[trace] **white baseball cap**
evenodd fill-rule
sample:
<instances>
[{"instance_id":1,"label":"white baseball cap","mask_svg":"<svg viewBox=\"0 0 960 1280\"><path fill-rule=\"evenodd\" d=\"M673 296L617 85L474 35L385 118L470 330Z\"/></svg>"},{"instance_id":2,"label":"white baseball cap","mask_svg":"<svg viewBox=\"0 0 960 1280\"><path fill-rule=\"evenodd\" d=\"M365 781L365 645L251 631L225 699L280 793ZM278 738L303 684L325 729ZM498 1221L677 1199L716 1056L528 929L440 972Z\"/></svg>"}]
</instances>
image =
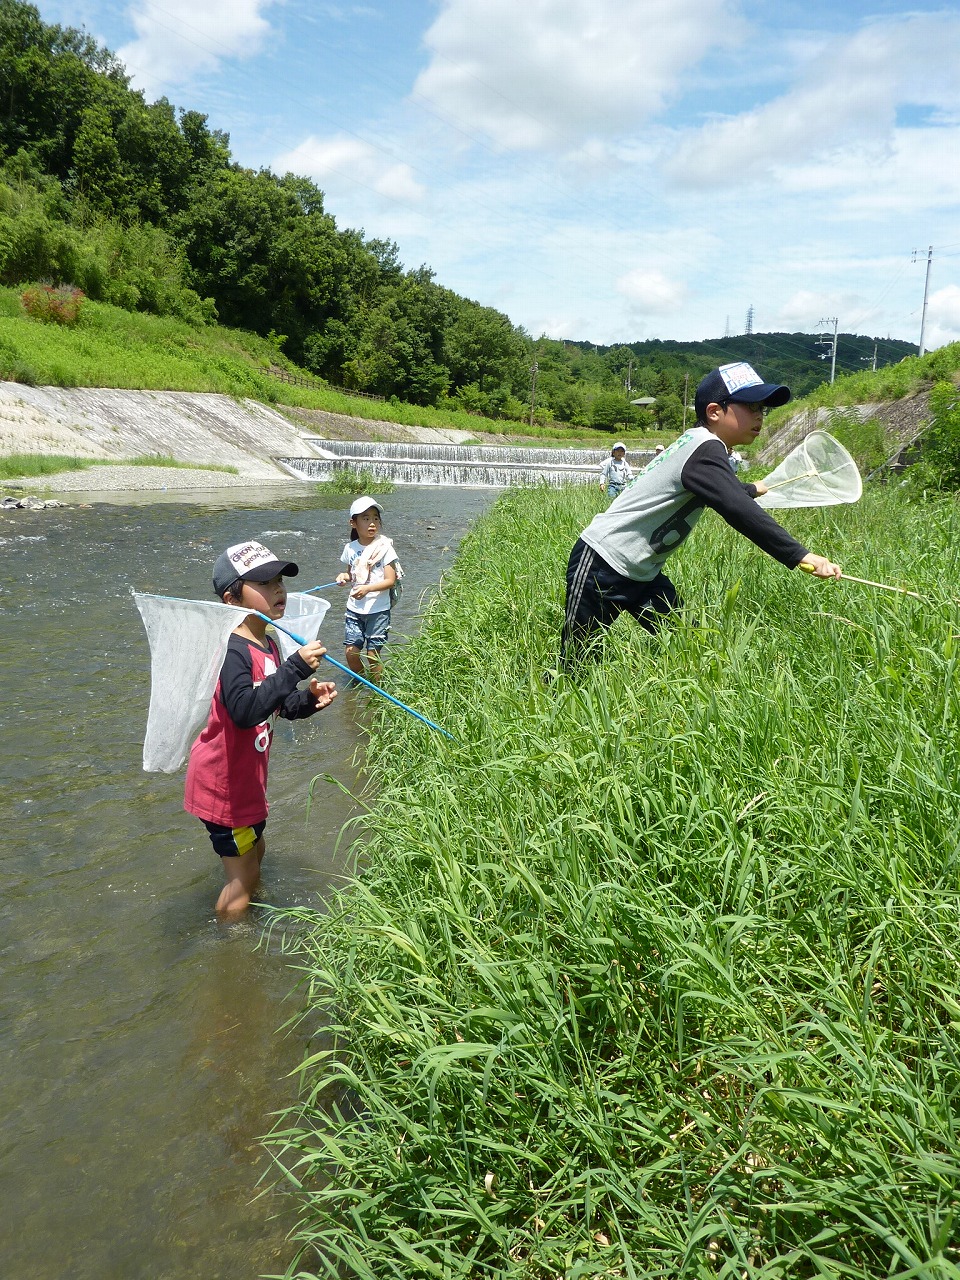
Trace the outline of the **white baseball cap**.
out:
<instances>
[{"instance_id":1,"label":"white baseball cap","mask_svg":"<svg viewBox=\"0 0 960 1280\"><path fill-rule=\"evenodd\" d=\"M380 504L370 497L365 495L358 498L352 503L349 510L349 514L351 518L355 517L367 511L371 508L376 508L382 518L383 514L383 509Z\"/></svg>"}]
</instances>

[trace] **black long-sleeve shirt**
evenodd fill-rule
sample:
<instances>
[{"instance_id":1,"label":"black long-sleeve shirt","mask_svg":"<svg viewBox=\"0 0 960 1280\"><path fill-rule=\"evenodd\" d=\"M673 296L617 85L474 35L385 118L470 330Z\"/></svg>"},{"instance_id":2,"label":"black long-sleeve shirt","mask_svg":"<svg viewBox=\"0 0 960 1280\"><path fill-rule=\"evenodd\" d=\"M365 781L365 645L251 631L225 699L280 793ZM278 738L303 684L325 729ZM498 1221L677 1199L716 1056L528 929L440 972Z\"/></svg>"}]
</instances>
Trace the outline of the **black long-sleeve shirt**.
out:
<instances>
[{"instance_id":1,"label":"black long-sleeve shirt","mask_svg":"<svg viewBox=\"0 0 960 1280\"><path fill-rule=\"evenodd\" d=\"M252 642L240 636L230 635L220 675L219 693L223 706L239 728L251 728L265 721L275 713L288 720L304 718L316 713L316 698L306 689L298 689L298 683L312 674L310 667L295 653L281 663L275 673L264 677L258 684L253 682L250 647Z\"/></svg>"},{"instance_id":2,"label":"black long-sleeve shirt","mask_svg":"<svg viewBox=\"0 0 960 1280\"><path fill-rule=\"evenodd\" d=\"M793 568L809 553L773 517L755 504L756 486L738 480L729 464L728 453L723 443L705 427L696 426L682 435L648 465L617 499L593 520L581 536L614 570L636 581L651 581L661 570L668 556L686 539L706 506L716 510L727 523L785 566Z\"/></svg>"}]
</instances>

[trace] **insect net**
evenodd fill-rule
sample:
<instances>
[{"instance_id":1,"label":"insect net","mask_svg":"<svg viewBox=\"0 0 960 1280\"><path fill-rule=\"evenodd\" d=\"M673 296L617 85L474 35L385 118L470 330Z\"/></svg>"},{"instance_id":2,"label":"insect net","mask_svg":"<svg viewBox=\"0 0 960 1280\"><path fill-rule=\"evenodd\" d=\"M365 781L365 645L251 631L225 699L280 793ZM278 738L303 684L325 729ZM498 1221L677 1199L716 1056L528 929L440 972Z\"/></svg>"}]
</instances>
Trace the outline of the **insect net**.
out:
<instances>
[{"instance_id":1,"label":"insect net","mask_svg":"<svg viewBox=\"0 0 960 1280\"><path fill-rule=\"evenodd\" d=\"M838 441L824 430L814 430L762 481L769 491L756 500L759 506L766 508L816 507L856 502L862 494L862 480L854 460Z\"/></svg>"},{"instance_id":2,"label":"insect net","mask_svg":"<svg viewBox=\"0 0 960 1280\"><path fill-rule=\"evenodd\" d=\"M231 634L249 614L249 610L216 602L179 599L134 592L134 599L145 627L151 654L151 677L150 700L143 749L143 770L175 772L185 760L193 740L205 722ZM291 593L282 624L302 638L295 641L280 630L274 633L284 659L298 649L302 640L314 640L330 603L307 594Z\"/></svg>"}]
</instances>

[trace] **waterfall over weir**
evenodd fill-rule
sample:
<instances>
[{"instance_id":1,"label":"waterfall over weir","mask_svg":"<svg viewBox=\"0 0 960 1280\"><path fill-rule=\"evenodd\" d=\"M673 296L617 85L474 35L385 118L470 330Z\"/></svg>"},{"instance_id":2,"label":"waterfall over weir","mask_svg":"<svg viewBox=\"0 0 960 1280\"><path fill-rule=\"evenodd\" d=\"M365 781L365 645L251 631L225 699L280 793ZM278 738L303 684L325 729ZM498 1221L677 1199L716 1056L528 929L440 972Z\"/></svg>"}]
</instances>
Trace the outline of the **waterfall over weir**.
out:
<instances>
[{"instance_id":1,"label":"waterfall over weir","mask_svg":"<svg viewBox=\"0 0 960 1280\"><path fill-rule=\"evenodd\" d=\"M330 480L337 471L361 469L378 479L387 479L399 484L494 488L542 483L557 487L568 483L599 483L599 466L610 453L602 449L577 449L338 441L307 437L305 441L314 452L310 457L279 457L274 460L299 478L321 481ZM637 450L627 455L635 469L644 466L653 455L652 450Z\"/></svg>"}]
</instances>

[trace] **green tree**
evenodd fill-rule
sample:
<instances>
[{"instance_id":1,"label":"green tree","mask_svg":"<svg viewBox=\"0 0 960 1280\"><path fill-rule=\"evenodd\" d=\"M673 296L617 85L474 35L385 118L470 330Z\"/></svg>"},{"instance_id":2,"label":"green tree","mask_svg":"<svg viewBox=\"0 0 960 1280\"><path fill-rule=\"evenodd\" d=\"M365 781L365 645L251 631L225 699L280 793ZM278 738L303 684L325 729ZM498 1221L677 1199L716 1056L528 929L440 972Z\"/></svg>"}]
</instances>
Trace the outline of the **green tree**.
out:
<instances>
[{"instance_id":1,"label":"green tree","mask_svg":"<svg viewBox=\"0 0 960 1280\"><path fill-rule=\"evenodd\" d=\"M130 178L137 215L146 221L162 223L186 205L194 179L194 158L192 150L178 123L175 110L165 98L147 107L138 96L128 96L114 132L124 167Z\"/></svg>"},{"instance_id":2,"label":"green tree","mask_svg":"<svg viewBox=\"0 0 960 1280\"><path fill-rule=\"evenodd\" d=\"M193 179L199 181L209 178L215 171L228 168L230 164L229 136L221 131L207 129L207 116L195 111L182 111L179 117L180 130L190 155L190 166Z\"/></svg>"},{"instance_id":3,"label":"green tree","mask_svg":"<svg viewBox=\"0 0 960 1280\"><path fill-rule=\"evenodd\" d=\"M367 251L358 232L338 232L333 218L319 211L289 216L271 246L269 259L273 288L267 302L270 312L270 327L289 335L286 348L293 359L306 358L308 339L315 339L319 329L341 326L352 333L359 328L361 308L375 301L379 273L375 258ZM315 371L339 381L340 365L352 343L333 342L331 332L323 342L312 341L310 364ZM334 364L334 354L338 349L343 353Z\"/></svg>"},{"instance_id":4,"label":"green tree","mask_svg":"<svg viewBox=\"0 0 960 1280\"><path fill-rule=\"evenodd\" d=\"M115 57L82 32L43 23L36 7L13 0L0 0L0 103L4 104L0 121L0 147L6 155L24 147L36 156L45 171L63 180L68 177L72 163L74 143L84 112L101 96L128 85L126 77Z\"/></svg>"},{"instance_id":5,"label":"green tree","mask_svg":"<svg viewBox=\"0 0 960 1280\"><path fill-rule=\"evenodd\" d=\"M629 425L634 419L636 410L622 390L601 390L594 399L590 412L591 424L601 430L614 430L619 426Z\"/></svg>"},{"instance_id":6,"label":"green tree","mask_svg":"<svg viewBox=\"0 0 960 1280\"><path fill-rule=\"evenodd\" d=\"M657 396L653 409L659 431L679 434L683 426L684 413L682 401L678 395L671 393L665 393ZM692 424L692 415L688 413L688 419Z\"/></svg>"},{"instance_id":7,"label":"green tree","mask_svg":"<svg viewBox=\"0 0 960 1280\"><path fill-rule=\"evenodd\" d=\"M564 386L558 387L550 393L549 397L553 407L555 416L561 421L582 426L588 425L590 420L588 412L586 396L582 387L573 383L569 383Z\"/></svg>"},{"instance_id":8,"label":"green tree","mask_svg":"<svg viewBox=\"0 0 960 1280\"><path fill-rule=\"evenodd\" d=\"M365 314L362 332L358 339L356 353L346 364L344 372L347 385L388 395L395 395L421 404L434 404L449 390L450 376L443 362L444 334L448 320L445 292L434 284L430 270L422 267L406 274L398 285L384 290L379 304Z\"/></svg>"},{"instance_id":9,"label":"green tree","mask_svg":"<svg viewBox=\"0 0 960 1280\"><path fill-rule=\"evenodd\" d=\"M236 167L216 172L196 188L189 206L174 222L175 231L186 252L191 271L191 285L199 295L214 297L222 322L261 333L286 330L275 323L273 304L279 284L271 270L274 248L280 241L293 211L289 195L283 192L273 176Z\"/></svg>"},{"instance_id":10,"label":"green tree","mask_svg":"<svg viewBox=\"0 0 960 1280\"><path fill-rule=\"evenodd\" d=\"M72 185L76 193L96 209L124 219L133 217L136 212L136 194L132 177L122 162L111 119L102 103L96 102L84 110L73 146Z\"/></svg>"},{"instance_id":11,"label":"green tree","mask_svg":"<svg viewBox=\"0 0 960 1280\"><path fill-rule=\"evenodd\" d=\"M451 320L445 331L444 358L453 386L474 384L482 391L504 383L515 389L525 377L526 346L521 334L504 314L446 292Z\"/></svg>"}]
</instances>

